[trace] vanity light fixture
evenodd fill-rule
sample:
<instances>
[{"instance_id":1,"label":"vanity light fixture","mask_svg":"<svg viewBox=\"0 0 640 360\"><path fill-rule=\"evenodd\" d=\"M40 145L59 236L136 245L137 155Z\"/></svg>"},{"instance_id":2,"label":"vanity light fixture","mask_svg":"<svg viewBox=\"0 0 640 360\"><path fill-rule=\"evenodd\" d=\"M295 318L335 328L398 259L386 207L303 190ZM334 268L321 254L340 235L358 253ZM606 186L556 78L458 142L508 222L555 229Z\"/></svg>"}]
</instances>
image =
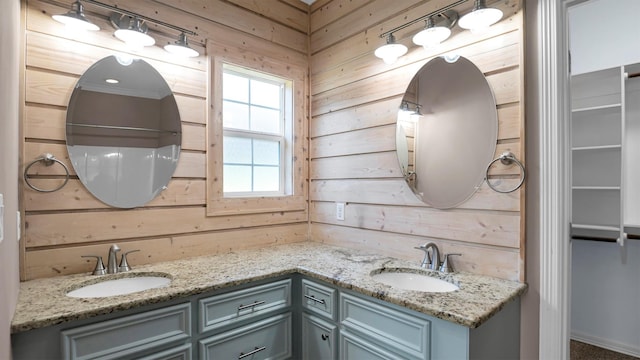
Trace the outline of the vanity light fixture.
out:
<instances>
[{"instance_id":1,"label":"vanity light fixture","mask_svg":"<svg viewBox=\"0 0 640 360\"><path fill-rule=\"evenodd\" d=\"M401 105L399 109L399 111L405 113L409 115L422 115L420 108L422 107L420 104L406 100L402 100ZM410 105L414 105L412 109Z\"/></svg>"},{"instance_id":2,"label":"vanity light fixture","mask_svg":"<svg viewBox=\"0 0 640 360\"><path fill-rule=\"evenodd\" d=\"M392 64L396 62L399 57L407 53L408 49L405 45L396 43L395 38L391 32L387 36L386 44L377 48L375 52L375 56L382 59L387 64Z\"/></svg>"},{"instance_id":3,"label":"vanity light fixture","mask_svg":"<svg viewBox=\"0 0 640 360\"><path fill-rule=\"evenodd\" d=\"M99 27L89 21L84 14L82 2L112 11L109 20L116 29L114 36L123 41L135 49L139 49L145 46L151 46L155 44L155 39L147 34L148 27L146 23L152 23L178 31L179 35L178 40L165 46L165 50L171 53L188 57L194 57L199 56L199 52L188 46L187 35L198 36L195 32L129 11L93 0L76 0L72 5L71 10L65 14L52 16L55 20L65 24L77 25L79 28L90 30L99 30Z\"/></svg>"},{"instance_id":4,"label":"vanity light fixture","mask_svg":"<svg viewBox=\"0 0 640 360\"><path fill-rule=\"evenodd\" d=\"M143 47L155 45L155 39L147 34L148 27L137 17L131 17L127 15L124 15L113 13L110 18L112 25L117 29L114 33L114 36L124 42L129 46L135 49L139 49Z\"/></svg>"},{"instance_id":5,"label":"vanity light fixture","mask_svg":"<svg viewBox=\"0 0 640 360\"><path fill-rule=\"evenodd\" d=\"M163 47L168 52L177 55L185 57L196 57L200 54L188 45L186 34L184 32L179 35L178 40L172 44L168 44Z\"/></svg>"},{"instance_id":6,"label":"vanity light fixture","mask_svg":"<svg viewBox=\"0 0 640 360\"><path fill-rule=\"evenodd\" d=\"M458 13L453 10L449 10L438 15L444 19L436 24L435 16L429 16L426 20L425 28L413 36L413 42L417 45L423 46L426 49L434 47L438 45L445 40L451 35L451 28L454 26L458 19Z\"/></svg>"},{"instance_id":7,"label":"vanity light fixture","mask_svg":"<svg viewBox=\"0 0 640 360\"><path fill-rule=\"evenodd\" d=\"M437 46L451 35L451 30L456 23L460 25L461 28L470 30L474 33L479 33L501 19L503 15L502 11L496 8L487 8L485 0L475 0L473 10L469 13L458 19L458 13L452 9L469 0L457 0L442 8L417 18L380 34L379 37L388 39L386 44L376 49L375 54L378 57L383 59L388 64L395 62L397 58L405 54L408 49L404 45L396 44L393 34L414 24L421 21L426 21L425 28L413 36L413 42L427 49ZM392 48L395 44L396 48Z\"/></svg>"},{"instance_id":8,"label":"vanity light fixture","mask_svg":"<svg viewBox=\"0 0 640 360\"><path fill-rule=\"evenodd\" d=\"M89 20L84 14L83 6L79 0L73 3L70 11L64 14L60 14L52 15L52 18L57 21L64 24L69 27L76 29L95 31L99 30L100 28Z\"/></svg>"},{"instance_id":9,"label":"vanity light fixture","mask_svg":"<svg viewBox=\"0 0 640 360\"><path fill-rule=\"evenodd\" d=\"M475 33L483 32L502 18L503 12L496 8L487 8L485 0L475 0L474 8L471 12L461 17L459 21L459 26L464 29L468 29Z\"/></svg>"}]
</instances>

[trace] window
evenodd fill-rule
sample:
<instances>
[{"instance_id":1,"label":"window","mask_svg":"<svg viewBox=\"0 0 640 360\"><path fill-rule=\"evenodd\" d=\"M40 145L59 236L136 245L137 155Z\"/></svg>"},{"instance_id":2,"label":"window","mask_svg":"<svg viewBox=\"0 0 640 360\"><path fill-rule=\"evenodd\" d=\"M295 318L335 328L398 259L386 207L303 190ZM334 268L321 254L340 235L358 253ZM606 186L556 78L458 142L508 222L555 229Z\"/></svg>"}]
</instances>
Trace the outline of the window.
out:
<instances>
[{"instance_id":1,"label":"window","mask_svg":"<svg viewBox=\"0 0 640 360\"><path fill-rule=\"evenodd\" d=\"M286 163L290 140L285 135L285 129L291 125L290 112L284 108L291 105L291 81L244 69L224 63L222 80L223 118L223 191L225 196L285 195Z\"/></svg>"},{"instance_id":2,"label":"window","mask_svg":"<svg viewBox=\"0 0 640 360\"><path fill-rule=\"evenodd\" d=\"M240 45L223 44L212 41L207 44L207 53L212 54L210 83L207 161L207 216L274 212L279 213L307 210L308 182L308 163L305 143L307 139L307 83L308 75L305 57L294 54L277 52L266 54L254 54L255 47L250 48L254 56L246 56L247 50Z\"/></svg>"}]
</instances>

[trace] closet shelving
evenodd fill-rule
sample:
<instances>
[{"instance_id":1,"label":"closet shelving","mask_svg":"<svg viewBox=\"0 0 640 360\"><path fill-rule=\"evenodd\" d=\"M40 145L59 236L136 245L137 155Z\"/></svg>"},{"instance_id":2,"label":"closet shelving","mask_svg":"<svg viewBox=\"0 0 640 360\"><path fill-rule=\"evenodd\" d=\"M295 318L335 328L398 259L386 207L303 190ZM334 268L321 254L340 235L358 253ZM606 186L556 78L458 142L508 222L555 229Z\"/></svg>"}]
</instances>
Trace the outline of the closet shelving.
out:
<instances>
[{"instance_id":1,"label":"closet shelving","mask_svg":"<svg viewBox=\"0 0 640 360\"><path fill-rule=\"evenodd\" d=\"M622 246L627 238L640 239L640 165L640 64L633 64L572 76L571 81L571 90L572 112L571 116L572 200L572 238L577 239L596 240L617 242Z\"/></svg>"},{"instance_id":2,"label":"closet shelving","mask_svg":"<svg viewBox=\"0 0 640 360\"><path fill-rule=\"evenodd\" d=\"M572 192L572 238L579 239L613 241L623 242L625 235L622 223L623 211L624 134L625 122L625 79L624 66L573 76L571 80L572 108L571 124Z\"/></svg>"}]
</instances>

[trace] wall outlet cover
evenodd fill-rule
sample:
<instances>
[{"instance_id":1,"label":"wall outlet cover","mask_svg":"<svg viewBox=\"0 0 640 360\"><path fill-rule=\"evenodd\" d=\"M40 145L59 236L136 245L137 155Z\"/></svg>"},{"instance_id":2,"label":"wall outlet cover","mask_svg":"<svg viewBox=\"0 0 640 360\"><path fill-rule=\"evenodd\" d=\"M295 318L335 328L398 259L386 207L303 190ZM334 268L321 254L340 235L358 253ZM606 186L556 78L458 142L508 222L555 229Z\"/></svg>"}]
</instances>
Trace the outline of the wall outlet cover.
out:
<instances>
[{"instance_id":1,"label":"wall outlet cover","mask_svg":"<svg viewBox=\"0 0 640 360\"><path fill-rule=\"evenodd\" d=\"M336 219L340 221L344 221L345 219L345 203L336 203Z\"/></svg>"}]
</instances>

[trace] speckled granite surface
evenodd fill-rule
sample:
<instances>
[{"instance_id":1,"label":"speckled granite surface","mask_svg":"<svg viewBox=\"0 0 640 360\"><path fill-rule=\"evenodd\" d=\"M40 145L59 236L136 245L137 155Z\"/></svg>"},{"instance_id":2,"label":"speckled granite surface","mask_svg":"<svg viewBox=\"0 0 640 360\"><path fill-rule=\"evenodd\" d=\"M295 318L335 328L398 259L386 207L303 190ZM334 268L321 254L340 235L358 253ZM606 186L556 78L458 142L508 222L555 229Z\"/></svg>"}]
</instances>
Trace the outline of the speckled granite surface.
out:
<instances>
[{"instance_id":1,"label":"speckled granite surface","mask_svg":"<svg viewBox=\"0 0 640 360\"><path fill-rule=\"evenodd\" d=\"M396 289L372 280L369 273L382 268L395 268L423 270L414 263L381 255L309 242L199 257L136 267L132 272L106 276L76 275L34 280L21 283L19 298L11 329L15 333L145 305L283 275L298 273L417 311L472 328L477 327L496 313L507 303L525 292L526 284L466 273L455 273L445 276L434 272L435 277L443 277L459 286L459 290L447 293L427 293ZM173 279L169 287L148 290L131 294L106 298L80 299L66 296L67 292L88 283L123 276L135 276L141 273L158 272L167 274Z\"/></svg>"}]
</instances>

